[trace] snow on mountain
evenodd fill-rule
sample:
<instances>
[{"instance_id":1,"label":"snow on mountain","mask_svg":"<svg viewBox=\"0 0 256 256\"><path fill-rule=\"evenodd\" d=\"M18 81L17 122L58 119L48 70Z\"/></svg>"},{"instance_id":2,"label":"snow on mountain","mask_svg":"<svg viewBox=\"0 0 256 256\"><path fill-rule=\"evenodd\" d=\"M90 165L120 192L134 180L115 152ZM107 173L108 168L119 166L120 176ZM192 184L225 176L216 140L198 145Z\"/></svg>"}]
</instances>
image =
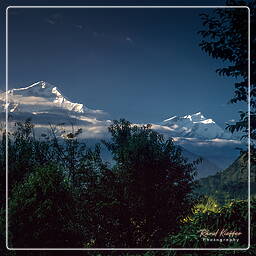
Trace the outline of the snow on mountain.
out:
<instances>
[{"instance_id":1,"label":"snow on mountain","mask_svg":"<svg viewBox=\"0 0 256 256\"><path fill-rule=\"evenodd\" d=\"M217 166L221 169L225 168L236 159L240 152L235 148L245 148L244 143L240 140L238 135L234 135L223 129L211 118L207 118L200 112L197 113L181 116L174 116L165 120L159 124L153 124L152 128L164 135L165 138L172 137L176 144L189 151L204 158L204 163L209 161ZM203 167L204 171L199 172L201 177L207 174L213 174L215 170L212 166L208 165L206 169L204 165Z\"/></svg>"},{"instance_id":2,"label":"snow on mountain","mask_svg":"<svg viewBox=\"0 0 256 256\"><path fill-rule=\"evenodd\" d=\"M35 132L39 135L49 129L49 124L56 126L60 126L67 131L73 129L72 126L83 129L83 136L87 138L101 138L106 135L108 126L110 121L104 119L106 113L104 111L91 109L79 103L75 103L66 98L57 87L49 83L42 81L40 81L26 87L17 89L12 89L0 94L0 120L5 121L6 99L7 95L8 106L9 126L10 127L18 121L23 121L30 118L35 127Z\"/></svg>"},{"instance_id":3,"label":"snow on mountain","mask_svg":"<svg viewBox=\"0 0 256 256\"><path fill-rule=\"evenodd\" d=\"M101 113L101 110L92 110L88 108L82 104L72 102L62 95L61 91L55 86L49 83L43 81L39 81L29 86L22 88L16 89L12 89L7 91L8 99L8 110L10 113L17 112L45 113L51 112L51 113L55 112L59 113L65 111L71 112L76 114L93 113ZM0 96L1 107L6 108L5 100L6 96L6 93L1 93Z\"/></svg>"},{"instance_id":4,"label":"snow on mountain","mask_svg":"<svg viewBox=\"0 0 256 256\"><path fill-rule=\"evenodd\" d=\"M72 131L73 127L82 128L83 132L80 136L81 139L85 139L93 144L101 139L105 139L109 137L108 128L112 121L105 119L103 110L93 110L80 103L75 103L66 98L57 87L44 81L40 81L26 87L17 89L12 89L4 93L0 93L0 121L4 122L5 118L6 103L6 93L8 97L9 128L18 121L23 121L30 117L35 127L35 133L37 137L49 130L49 124L58 127L59 130ZM181 146L184 150L182 151L187 155L190 160L198 156L203 157L204 161L199 170L201 177L215 172L221 168L225 168L232 163L239 153L235 148L241 146L241 141L236 140L232 135L223 129L211 119L206 117L200 112L183 116L175 116L165 120L158 124L152 124L152 128L162 134L167 138L172 137L177 145Z\"/></svg>"},{"instance_id":5,"label":"snow on mountain","mask_svg":"<svg viewBox=\"0 0 256 256\"><path fill-rule=\"evenodd\" d=\"M168 119L164 120L161 124L161 125L166 126L170 128L170 133L171 133L175 136L196 138L207 139L213 139L218 138L227 139L231 139L232 137L231 133L228 132L223 129L211 119L206 117L200 112L197 113L180 117L178 116L174 116Z\"/></svg>"},{"instance_id":6,"label":"snow on mountain","mask_svg":"<svg viewBox=\"0 0 256 256\"><path fill-rule=\"evenodd\" d=\"M17 118L20 119L22 115L32 115L34 120L40 123L45 122L64 121L67 119L72 123L75 119L80 124L98 124L99 120L104 121L102 118L103 111L90 109L82 104L72 102L64 96L60 90L56 86L44 81L40 81L26 87L17 89L12 89L7 91L8 99L8 112ZM197 113L180 117L175 116L165 120L159 124L153 124L153 128L163 133L167 133L169 136L187 138L212 139L219 138L228 140L232 138L231 134L223 129L211 119L204 117L202 112ZM5 111L6 107L6 93L0 93L0 110Z\"/></svg>"}]
</instances>

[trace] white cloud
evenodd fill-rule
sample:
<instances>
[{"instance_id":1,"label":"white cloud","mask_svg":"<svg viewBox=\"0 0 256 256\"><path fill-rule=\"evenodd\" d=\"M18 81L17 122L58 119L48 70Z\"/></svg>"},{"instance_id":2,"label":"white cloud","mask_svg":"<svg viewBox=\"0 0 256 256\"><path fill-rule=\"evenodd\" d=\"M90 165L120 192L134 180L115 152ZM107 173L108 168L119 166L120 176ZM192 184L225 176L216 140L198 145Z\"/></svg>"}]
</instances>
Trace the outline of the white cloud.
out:
<instances>
[{"instance_id":1,"label":"white cloud","mask_svg":"<svg viewBox=\"0 0 256 256\"><path fill-rule=\"evenodd\" d=\"M62 20L62 15L60 13L56 13L51 15L45 19L46 22L52 25L54 25L59 22L60 22L61 18Z\"/></svg>"},{"instance_id":2,"label":"white cloud","mask_svg":"<svg viewBox=\"0 0 256 256\"><path fill-rule=\"evenodd\" d=\"M127 36L125 39L127 42L132 43L133 43L133 42L132 38Z\"/></svg>"}]
</instances>

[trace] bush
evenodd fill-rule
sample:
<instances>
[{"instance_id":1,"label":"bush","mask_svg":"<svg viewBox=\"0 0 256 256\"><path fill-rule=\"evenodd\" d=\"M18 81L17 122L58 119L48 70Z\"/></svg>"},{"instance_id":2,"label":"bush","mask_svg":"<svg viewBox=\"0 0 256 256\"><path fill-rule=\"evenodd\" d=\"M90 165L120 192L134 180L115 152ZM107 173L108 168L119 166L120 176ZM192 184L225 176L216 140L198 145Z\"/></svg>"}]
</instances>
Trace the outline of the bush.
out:
<instances>
[{"instance_id":1,"label":"bush","mask_svg":"<svg viewBox=\"0 0 256 256\"><path fill-rule=\"evenodd\" d=\"M65 180L64 176L61 171L55 165L49 165L45 167L38 168L25 179L23 183L18 184L13 190L9 202L9 228L12 236L10 237L14 248L25 248L40 247L38 248L51 247L59 248L66 247L82 247L83 235L80 226L78 225L76 209L77 206L74 194L69 185Z\"/></svg>"},{"instance_id":2,"label":"bush","mask_svg":"<svg viewBox=\"0 0 256 256\"><path fill-rule=\"evenodd\" d=\"M217 211L199 211L195 212L193 216L186 221L181 227L180 232L174 235L167 237L164 244L164 247L173 248L212 248L216 247L231 248L247 248L248 230L248 201L234 201L222 207ZM225 242L203 241L202 237L200 237L200 230L204 230L202 229L206 229L211 232L224 229L230 231L235 231L243 233L239 237L239 242ZM250 251L246 251L244 255L254 255L255 245L255 230L256 225L253 221L256 217L256 202L254 199L251 203L251 237L253 246ZM224 252L219 252L213 255L224 255ZM208 251L205 255L212 255ZM225 252L225 256L229 254L229 252ZM237 252L239 256L243 252ZM213 236L208 237L213 239ZM191 254L183 254L186 255L193 255Z\"/></svg>"}]
</instances>

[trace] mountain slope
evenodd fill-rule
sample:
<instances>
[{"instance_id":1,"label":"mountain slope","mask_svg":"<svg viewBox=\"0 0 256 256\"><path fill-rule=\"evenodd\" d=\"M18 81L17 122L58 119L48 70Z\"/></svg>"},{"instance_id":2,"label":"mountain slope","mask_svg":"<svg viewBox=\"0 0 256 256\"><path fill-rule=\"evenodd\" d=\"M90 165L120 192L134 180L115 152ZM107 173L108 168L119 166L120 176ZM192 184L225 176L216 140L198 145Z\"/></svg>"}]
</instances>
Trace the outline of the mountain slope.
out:
<instances>
[{"instance_id":1,"label":"mountain slope","mask_svg":"<svg viewBox=\"0 0 256 256\"><path fill-rule=\"evenodd\" d=\"M162 134L167 138L172 137L177 145L179 145L189 151L210 161L220 168L217 169L220 170L227 168L238 156L240 152L235 148L246 148L243 142L239 140L235 139L231 139L215 138L211 139L207 138L197 138L200 136L190 137L184 137L177 132L173 131L173 129L167 126L152 124L152 128ZM204 176L210 175L216 172L207 171Z\"/></svg>"},{"instance_id":2,"label":"mountain slope","mask_svg":"<svg viewBox=\"0 0 256 256\"><path fill-rule=\"evenodd\" d=\"M244 199L248 198L248 159L247 154L243 154L238 158L226 169L222 171L215 174L215 175L200 179L198 182L198 187L195 191L201 195L207 195L215 197L220 203L224 203L226 200L237 199ZM256 172L256 166L251 164L251 195L256 195L256 178L255 180Z\"/></svg>"},{"instance_id":3,"label":"mountain slope","mask_svg":"<svg viewBox=\"0 0 256 256\"><path fill-rule=\"evenodd\" d=\"M8 98L9 130L18 121L23 121L29 118L35 126L35 132L36 136L40 136L40 134L45 133L49 128L49 124L55 127L56 125L59 130L64 129L67 131L72 131L73 126L84 129L82 136L89 138L102 138L106 136L108 126L110 121L104 118L106 114L104 111L91 109L82 104L72 102L66 97L65 97L57 87L49 83L43 81L39 81L29 86L22 88L9 90L4 93L0 93L0 120L5 121L6 99L6 93Z\"/></svg>"},{"instance_id":4,"label":"mountain slope","mask_svg":"<svg viewBox=\"0 0 256 256\"><path fill-rule=\"evenodd\" d=\"M57 87L49 83L43 81L39 81L29 86L22 88L16 89L12 89L7 91L8 99L8 110L10 113L17 112L45 113L61 113L66 112L70 114L74 114L97 113L104 113L100 110L92 110L88 108L82 104L72 102L65 97ZM6 93L0 93L0 100L2 111L6 108L5 100L6 96Z\"/></svg>"},{"instance_id":5,"label":"mountain slope","mask_svg":"<svg viewBox=\"0 0 256 256\"><path fill-rule=\"evenodd\" d=\"M112 121L106 120L105 111L91 109L83 104L73 102L63 95L60 89L56 86L43 81L39 81L29 86L23 88L7 90L8 102L9 130L18 121L23 121L30 118L35 127L35 135L39 137L42 133L46 133L50 125L56 127L61 135L61 130L70 131L74 128L77 129L81 128L84 132L80 135L80 139L93 140L107 139L109 135L108 128ZM205 118L201 112L196 113L180 117L176 116L165 120L159 124L152 124L152 128L162 134L167 138L172 137L176 145L180 146L184 149L183 153L191 161L199 157L203 157L203 162L198 167L199 177L204 177L208 175L214 174L221 169L225 168L234 161L238 154L235 150L236 147L241 147L242 143L231 136L231 134L225 131L210 118ZM6 102L5 101L6 93L0 93L0 121L5 121Z\"/></svg>"},{"instance_id":6,"label":"mountain slope","mask_svg":"<svg viewBox=\"0 0 256 256\"><path fill-rule=\"evenodd\" d=\"M160 124L166 126L172 129L172 133L176 136L189 137L194 138L209 139L220 138L227 139L231 139L232 137L231 133L225 131L210 118L207 118L200 112L197 113L183 116L183 117L174 116L168 119L165 120Z\"/></svg>"},{"instance_id":7,"label":"mountain slope","mask_svg":"<svg viewBox=\"0 0 256 256\"><path fill-rule=\"evenodd\" d=\"M202 161L196 166L197 172L197 174L196 179L204 177L215 174L217 171L221 170L221 168L213 162L204 157L198 155L189 151L183 147L179 146L179 147L181 150L183 156L190 162L194 161L200 158L201 158Z\"/></svg>"}]
</instances>

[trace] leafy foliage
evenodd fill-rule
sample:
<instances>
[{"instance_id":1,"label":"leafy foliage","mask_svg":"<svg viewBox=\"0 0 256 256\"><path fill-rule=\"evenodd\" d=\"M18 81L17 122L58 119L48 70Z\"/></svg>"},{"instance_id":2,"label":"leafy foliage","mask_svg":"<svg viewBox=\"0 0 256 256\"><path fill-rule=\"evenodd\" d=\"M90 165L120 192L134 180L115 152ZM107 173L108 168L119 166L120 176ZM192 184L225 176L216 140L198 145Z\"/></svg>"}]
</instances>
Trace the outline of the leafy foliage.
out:
<instances>
[{"instance_id":1,"label":"leafy foliage","mask_svg":"<svg viewBox=\"0 0 256 256\"><path fill-rule=\"evenodd\" d=\"M32 172L23 182L15 187L12 192L9 208L9 226L12 237L12 243L15 248L48 247L81 247L82 233L80 229L79 223L76 218L76 209L77 205L73 194L68 183L65 180L63 175L56 165L50 165L39 168Z\"/></svg>"},{"instance_id":2,"label":"leafy foliage","mask_svg":"<svg viewBox=\"0 0 256 256\"><path fill-rule=\"evenodd\" d=\"M179 221L188 214L192 202L190 195L192 190L195 167L195 163L188 163L183 158L179 149L174 145L172 140L165 140L163 136L151 130L149 126L136 127L124 120L114 121L109 130L112 136L110 141L104 143L111 152L115 161L115 166L109 166L102 161L100 154L100 146L96 145L94 150L86 147L85 143L79 141L77 137L81 131L74 131L68 134L62 133L62 138L58 137L53 127L48 135L37 140L33 134L33 126L29 120L24 123L18 123L15 132L9 134L9 183L9 237L10 245L16 247L141 247L151 247L160 246L163 238L171 232L177 231ZM1 165L4 166L5 146L5 134L4 133L0 155L2 160Z\"/></svg>"},{"instance_id":3,"label":"leafy foliage","mask_svg":"<svg viewBox=\"0 0 256 256\"><path fill-rule=\"evenodd\" d=\"M226 66L220 68L216 71L219 75L237 78L239 79L235 84L234 96L231 100L230 103L243 102L248 103L248 96L250 92L251 99L250 97L251 110L250 114L251 124L251 137L254 141L256 137L256 114L255 110L256 104L255 98L256 94L256 64L254 60L256 55L255 48L256 50L256 35L255 30L251 29L250 38L251 73L250 82L251 88L249 93L248 80L249 82L248 59L249 54L248 41L248 8L222 8L220 9L215 9L212 15L206 14L201 15L205 29L199 32L203 39L200 44L201 49L214 58L223 60ZM250 25L252 29L256 23L256 14L255 9L256 5L256 1L231 0L227 0L227 6L248 6L250 9ZM243 131L246 137L248 133L248 123L249 115L248 111L240 111L240 120L233 125L232 123L226 127L232 132L237 131Z\"/></svg>"},{"instance_id":4,"label":"leafy foliage","mask_svg":"<svg viewBox=\"0 0 256 256\"><path fill-rule=\"evenodd\" d=\"M18 124L14 133L9 135L10 156L16 160L10 164L11 168L9 197L9 246L14 247L132 247L150 247L175 246L180 243L186 245L196 246L198 242L196 231L200 222L208 227L216 224L212 222L224 223L226 210L219 207L213 199L209 198L199 203L195 203L192 194L196 161L188 164L182 156L180 149L176 147L171 139L165 140L162 135L150 129L150 126L135 126L125 120L114 121L109 129L111 136L111 140L103 142L111 152L115 161L114 165L110 166L102 161L100 154L100 146L96 145L93 151L77 139L79 132L74 132L63 139L56 136L54 130L50 131L51 137L38 140L33 135L33 127L29 121L24 124ZM243 204L238 204L236 213L229 211L230 216L236 215L238 222L244 227L246 218L239 220ZM4 233L4 211L2 207L0 222L1 233ZM0 155L3 161L5 152L5 148L3 140ZM230 228L235 223L227 222ZM31 155L26 154L27 149ZM17 173L17 168L22 173Z\"/></svg>"},{"instance_id":5,"label":"leafy foliage","mask_svg":"<svg viewBox=\"0 0 256 256\"><path fill-rule=\"evenodd\" d=\"M178 221L190 208L189 198L189 194L192 190L192 185L194 168L194 164L188 164L183 158L178 148L174 146L172 140L166 140L159 134L151 130L149 125L140 127L131 125L128 121L123 120L113 122L109 129L112 137L110 142L104 142L107 147L111 152L116 163L111 170L106 170L102 174L100 181L92 188L88 187L86 194L95 196L96 190L97 203L95 204L88 200L89 208L94 212L98 212L97 219L94 221L96 225L92 229L101 229L93 241L92 246L101 247L105 245L113 247L147 247L160 246L161 238L170 232L176 230Z\"/></svg>"},{"instance_id":6,"label":"leafy foliage","mask_svg":"<svg viewBox=\"0 0 256 256\"><path fill-rule=\"evenodd\" d=\"M198 204L195 204L194 208L193 206L193 213L199 213L199 212L203 213L212 212L219 212L219 206L217 200L213 198L208 196L204 196Z\"/></svg>"},{"instance_id":7,"label":"leafy foliage","mask_svg":"<svg viewBox=\"0 0 256 256\"><path fill-rule=\"evenodd\" d=\"M201 179L197 182L198 185L195 190L195 193L198 193L200 195L208 195L213 197L217 199L220 204L224 204L232 200L237 200L242 199L244 200L248 198L248 154L242 154L235 162L226 169L211 176L206 177ZM250 171L251 169L251 196L256 195L256 182L255 178L256 172L256 166L252 161Z\"/></svg>"},{"instance_id":8,"label":"leafy foliage","mask_svg":"<svg viewBox=\"0 0 256 256\"><path fill-rule=\"evenodd\" d=\"M248 201L234 201L224 206L217 211L208 211L204 212L202 211L195 212L191 219L187 222L183 224L180 232L175 235L169 236L165 241L165 247L172 248L170 247L183 248L212 248L216 247L241 248L246 248L248 243ZM235 242L225 241L218 242L214 241L203 241L200 230L204 229L208 230L212 232L219 230L224 230L241 232L241 235L238 236L239 240L239 243ZM251 214L252 212L251 220L253 221L255 219L256 209L256 203L254 199L251 203ZM251 237L252 241L255 241L255 225L252 221L251 229ZM244 255L254 255L253 249L249 254L248 250ZM223 255L221 251L220 253L216 253L216 255ZM208 251L204 255L211 255ZM213 236L209 236L209 238L214 238ZM253 247L255 250L255 245Z\"/></svg>"}]
</instances>

